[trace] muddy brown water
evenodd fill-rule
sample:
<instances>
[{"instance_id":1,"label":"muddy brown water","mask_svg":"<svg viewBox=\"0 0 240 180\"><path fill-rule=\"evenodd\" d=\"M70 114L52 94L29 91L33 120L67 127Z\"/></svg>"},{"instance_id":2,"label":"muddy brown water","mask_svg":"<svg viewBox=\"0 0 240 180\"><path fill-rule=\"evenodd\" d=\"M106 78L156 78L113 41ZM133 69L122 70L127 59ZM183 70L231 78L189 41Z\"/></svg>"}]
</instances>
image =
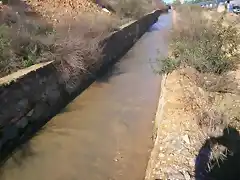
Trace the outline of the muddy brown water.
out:
<instances>
[{"instance_id":1,"label":"muddy brown water","mask_svg":"<svg viewBox=\"0 0 240 180\"><path fill-rule=\"evenodd\" d=\"M56 116L34 137L11 157L1 169L1 180L139 180L144 179L145 171L153 143L151 138L154 119L159 97L161 77L153 72L151 60L154 61L159 55L159 51L167 53L166 34L169 29L171 20L170 15L163 15L158 19L162 24L161 28L146 33L124 57L110 69L106 75L100 78L74 100L60 113Z\"/></svg>"}]
</instances>

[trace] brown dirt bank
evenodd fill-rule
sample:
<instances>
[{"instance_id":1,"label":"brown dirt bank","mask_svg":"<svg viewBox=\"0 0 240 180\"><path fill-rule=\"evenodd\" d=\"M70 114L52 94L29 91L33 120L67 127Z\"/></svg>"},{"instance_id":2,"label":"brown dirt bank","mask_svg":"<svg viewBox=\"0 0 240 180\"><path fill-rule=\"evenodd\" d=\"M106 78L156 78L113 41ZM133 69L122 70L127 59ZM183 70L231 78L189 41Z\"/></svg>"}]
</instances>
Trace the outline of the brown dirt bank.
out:
<instances>
[{"instance_id":1,"label":"brown dirt bank","mask_svg":"<svg viewBox=\"0 0 240 180\"><path fill-rule=\"evenodd\" d=\"M231 132L240 131L240 125L239 121L240 117L239 111L240 105L240 75L240 70L231 71L219 77L211 74L201 74L191 68L184 68L175 71L167 76L164 88L163 114L160 118L160 123L158 124L157 137L148 168L146 178L147 180L164 179L174 179L187 180L196 178L199 169L202 170L202 175L206 169L206 177L211 177L215 179L234 179L238 170L233 168L239 161L238 155L239 151L238 139L238 135L233 136ZM210 140L209 160L202 164L196 162L199 157L201 151ZM223 144L220 140L217 144L215 139L223 139L228 142ZM236 161L232 161L231 156L235 157ZM229 134L225 132L228 130Z\"/></svg>"}]
</instances>

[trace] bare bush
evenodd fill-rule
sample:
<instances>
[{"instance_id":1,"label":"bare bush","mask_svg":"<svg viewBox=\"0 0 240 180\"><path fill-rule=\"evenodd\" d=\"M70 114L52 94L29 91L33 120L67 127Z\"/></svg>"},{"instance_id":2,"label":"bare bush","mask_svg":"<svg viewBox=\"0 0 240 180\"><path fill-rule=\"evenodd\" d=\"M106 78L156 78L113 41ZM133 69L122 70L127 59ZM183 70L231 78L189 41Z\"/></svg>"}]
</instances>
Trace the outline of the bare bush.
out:
<instances>
[{"instance_id":1,"label":"bare bush","mask_svg":"<svg viewBox=\"0 0 240 180\"><path fill-rule=\"evenodd\" d=\"M23 22L17 21L19 22L11 25L7 24L2 24L0 29L1 38L1 42L0 47L2 50L0 64L1 64L0 71L0 76L3 76L17 70L18 69L28 67L38 62L39 59L42 53L46 51L51 51L54 43L50 40L50 36L48 36L48 30L37 27L29 22L28 22L27 26L23 24L27 22ZM31 28L27 27L31 25Z\"/></svg>"},{"instance_id":2,"label":"bare bush","mask_svg":"<svg viewBox=\"0 0 240 180\"><path fill-rule=\"evenodd\" d=\"M58 65L58 69L63 79L68 86L74 86L74 77L76 77L81 73L90 73L90 74L102 64L101 60L102 54L102 46L100 46L100 42L108 36L110 32L114 31L114 30L118 24L118 20L114 21L112 17L106 16L101 16L85 15L71 22L60 24L57 28L56 40L54 53L50 57L56 60Z\"/></svg>"},{"instance_id":3,"label":"bare bush","mask_svg":"<svg viewBox=\"0 0 240 180\"><path fill-rule=\"evenodd\" d=\"M154 7L151 1L143 0L119 0L116 6L116 11L119 16L122 16L130 18L137 19L143 16L144 14L149 13L154 10Z\"/></svg>"},{"instance_id":4,"label":"bare bush","mask_svg":"<svg viewBox=\"0 0 240 180\"><path fill-rule=\"evenodd\" d=\"M172 61L177 61L179 65L187 65L196 68L200 72L208 72L212 73L221 74L225 72L234 68L239 61L240 55L238 49L240 42L240 37L237 29L235 25L226 26L223 24L224 18L224 13L218 20L214 21L208 19L203 15L203 11L198 8L190 6L182 7L177 10L180 19L177 23L171 35L171 40L170 45L171 53L167 60ZM168 69L164 69L163 72L170 72L172 68Z\"/></svg>"},{"instance_id":5,"label":"bare bush","mask_svg":"<svg viewBox=\"0 0 240 180\"><path fill-rule=\"evenodd\" d=\"M97 44L106 37L110 32L114 31L121 21L115 16L109 16L104 14L94 13L91 14L85 14L74 18L65 18L59 24L54 27L39 20L38 21L23 18L19 16L13 18L17 21L12 22L5 18L10 16L3 16L3 23L0 29L0 38L2 43L0 45L1 52L0 69L0 76L3 76L19 69L31 66L33 64L45 61L56 60L62 65L58 67L66 81L71 76L77 75L79 71L90 71L91 67L96 64L95 62L100 56L101 49Z\"/></svg>"},{"instance_id":6,"label":"bare bush","mask_svg":"<svg viewBox=\"0 0 240 180\"><path fill-rule=\"evenodd\" d=\"M59 71L62 78L66 84L70 86L74 86L74 82L70 81L73 79L78 76L79 76L80 73L85 73L83 74L90 73L94 69L92 68L97 68L99 65L98 59L99 60L101 56L101 47L99 47L99 39L97 38L91 39L87 42L83 35L75 36L70 35L64 39L60 40L56 45L56 49L53 55L53 58L57 61L58 65L57 67Z\"/></svg>"}]
</instances>

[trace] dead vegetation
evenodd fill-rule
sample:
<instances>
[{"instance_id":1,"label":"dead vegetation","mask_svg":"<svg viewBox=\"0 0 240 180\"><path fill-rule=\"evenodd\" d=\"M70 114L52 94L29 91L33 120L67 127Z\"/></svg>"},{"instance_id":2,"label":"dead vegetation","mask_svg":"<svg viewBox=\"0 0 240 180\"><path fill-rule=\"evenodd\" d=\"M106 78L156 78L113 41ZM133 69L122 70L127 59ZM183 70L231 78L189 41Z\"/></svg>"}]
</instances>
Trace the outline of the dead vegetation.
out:
<instances>
[{"instance_id":1,"label":"dead vegetation","mask_svg":"<svg viewBox=\"0 0 240 180\"><path fill-rule=\"evenodd\" d=\"M98 17L95 15L89 15L85 14L85 16L73 21L70 20L68 23L64 22L53 28L49 25L41 25L35 21L25 20L22 19L16 23L8 25L6 24L2 24L0 30L1 43L0 45L1 52L0 71L1 76L8 74L22 68L28 67L34 64L41 62L53 60L61 61L61 64L70 65L77 73L78 68L85 69L88 65L92 64L92 59L99 59L101 48L98 47L98 43L115 28L118 22L108 16L104 15ZM64 72L70 76L69 72L65 71L70 68L65 66ZM79 33L79 29L81 29L81 33Z\"/></svg>"},{"instance_id":2,"label":"dead vegetation","mask_svg":"<svg viewBox=\"0 0 240 180\"><path fill-rule=\"evenodd\" d=\"M29 0L25 1L21 0L14 1L8 0L0 7L0 53L0 77L7 75L20 69L25 68L37 63L51 60L55 60L59 62L60 66L58 66L60 72L65 80L72 76L74 76L80 72L90 73L93 67L102 63L95 63L101 56L101 51L102 47L99 47L99 42L103 40L107 35L117 29L121 25L133 19L143 16L146 12L150 12L152 7L152 3L144 1L128 0L115 1L117 14L109 14L102 11L95 1L87 0L61 0L47 1Z\"/></svg>"},{"instance_id":3,"label":"dead vegetation","mask_svg":"<svg viewBox=\"0 0 240 180\"><path fill-rule=\"evenodd\" d=\"M60 69L65 79L70 76L70 72L75 74L82 69L86 69L87 64L93 64L92 60L99 58L101 48L97 47L99 42L118 25L117 18L109 16L105 14L97 15L99 14L86 14L82 16L75 17L75 19L70 18L65 18L64 21L58 23L58 25L53 26L51 22L47 22L40 17L30 17L26 14L23 6L18 4L12 4L8 6L3 6L1 13L1 17L2 21L0 29L0 49L1 53L0 68L0 76L3 76L22 68L28 67L39 62L54 60L60 61L62 65ZM16 11L19 7L22 11ZM79 33L79 29L81 29L81 33ZM72 69L71 72L68 70Z\"/></svg>"},{"instance_id":4,"label":"dead vegetation","mask_svg":"<svg viewBox=\"0 0 240 180\"><path fill-rule=\"evenodd\" d=\"M64 81L68 81L68 79L73 78L78 76L80 72L91 74L92 71L100 66L101 66L102 62L100 62L102 54L102 47L99 43L108 36L110 32L114 31L117 26L118 21L113 21L113 18L109 18L109 16L101 16L97 17L93 15L89 14L85 14L85 18L80 18L75 21L80 23L69 24L66 28L65 24L58 26L58 29L62 29L56 34L57 39L55 43L55 49L54 53L50 56L48 54L48 58L52 59L59 62L58 70L60 71ZM79 29L81 29L81 33L79 33ZM101 26L98 25L101 24Z\"/></svg>"},{"instance_id":5,"label":"dead vegetation","mask_svg":"<svg viewBox=\"0 0 240 180\"><path fill-rule=\"evenodd\" d=\"M203 15L205 11L194 7L182 6L180 10L177 9L178 19L171 34L169 58L158 60L160 66L159 73L167 73L168 75L166 82L166 92L165 96L166 102L163 109L163 118L159 127L158 135L157 150L158 155L155 159L155 167L152 172L152 178L161 179L238 179L239 175L237 167L240 161L239 155L240 151L239 145L240 115L239 111L240 105L240 69L239 65L240 61L239 47L240 43L239 34L238 30L234 24L228 25L224 24L225 14L222 14L219 19L210 19Z\"/></svg>"},{"instance_id":6,"label":"dead vegetation","mask_svg":"<svg viewBox=\"0 0 240 180\"><path fill-rule=\"evenodd\" d=\"M119 16L123 16L129 18L137 19L146 14L154 10L154 5L151 0L119 0L117 4L115 6L116 12Z\"/></svg>"},{"instance_id":7,"label":"dead vegetation","mask_svg":"<svg viewBox=\"0 0 240 180\"><path fill-rule=\"evenodd\" d=\"M237 28L234 24L227 26L223 25L225 14L221 14L218 19L214 21L204 17L204 10L200 11L199 8L193 8L187 6L177 11L181 17L186 17L178 21L182 21L176 23L182 25L177 27L176 27L171 34L171 40L170 45L171 53L168 58L162 61L162 67L163 67L160 71L163 73L167 73L180 66L190 66L196 69L200 72L204 73L206 72L210 73L221 74L230 70L234 69L239 62L240 55L239 50L240 39L239 32Z\"/></svg>"},{"instance_id":8,"label":"dead vegetation","mask_svg":"<svg viewBox=\"0 0 240 180\"><path fill-rule=\"evenodd\" d=\"M53 39L52 37L54 33L53 29L45 23L42 25L33 22L33 21L22 19L16 14L16 21L10 21L11 14L7 12L6 17L9 17L9 18L4 18L5 22L0 25L0 47L1 51L0 60L0 76L3 76L19 69L23 68L28 67L38 62L41 62L40 57L44 52L49 52L53 51L54 46L53 45Z\"/></svg>"}]
</instances>

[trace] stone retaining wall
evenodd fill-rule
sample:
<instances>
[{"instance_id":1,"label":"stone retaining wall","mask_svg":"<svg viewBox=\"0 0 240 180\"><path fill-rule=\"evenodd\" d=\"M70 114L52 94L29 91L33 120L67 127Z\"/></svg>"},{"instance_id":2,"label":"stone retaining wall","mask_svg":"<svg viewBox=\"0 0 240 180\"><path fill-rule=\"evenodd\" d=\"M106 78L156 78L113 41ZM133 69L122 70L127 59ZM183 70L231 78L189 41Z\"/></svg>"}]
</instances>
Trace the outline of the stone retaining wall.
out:
<instances>
[{"instance_id":1,"label":"stone retaining wall","mask_svg":"<svg viewBox=\"0 0 240 180\"><path fill-rule=\"evenodd\" d=\"M99 62L104 62L101 67L90 75L84 73L79 75L79 81L76 82L74 88L68 88L61 82L54 64L55 62L49 63L16 79L0 84L0 161L3 162L10 154L17 147L26 141L63 108L75 97L92 83L100 73L104 72L107 67L115 62L125 54L144 33L148 30L150 26L156 22L160 14L166 12L166 10L158 10L145 16L129 25L122 28L118 31L112 34L102 42L104 44L103 53L103 58Z\"/></svg>"}]
</instances>

